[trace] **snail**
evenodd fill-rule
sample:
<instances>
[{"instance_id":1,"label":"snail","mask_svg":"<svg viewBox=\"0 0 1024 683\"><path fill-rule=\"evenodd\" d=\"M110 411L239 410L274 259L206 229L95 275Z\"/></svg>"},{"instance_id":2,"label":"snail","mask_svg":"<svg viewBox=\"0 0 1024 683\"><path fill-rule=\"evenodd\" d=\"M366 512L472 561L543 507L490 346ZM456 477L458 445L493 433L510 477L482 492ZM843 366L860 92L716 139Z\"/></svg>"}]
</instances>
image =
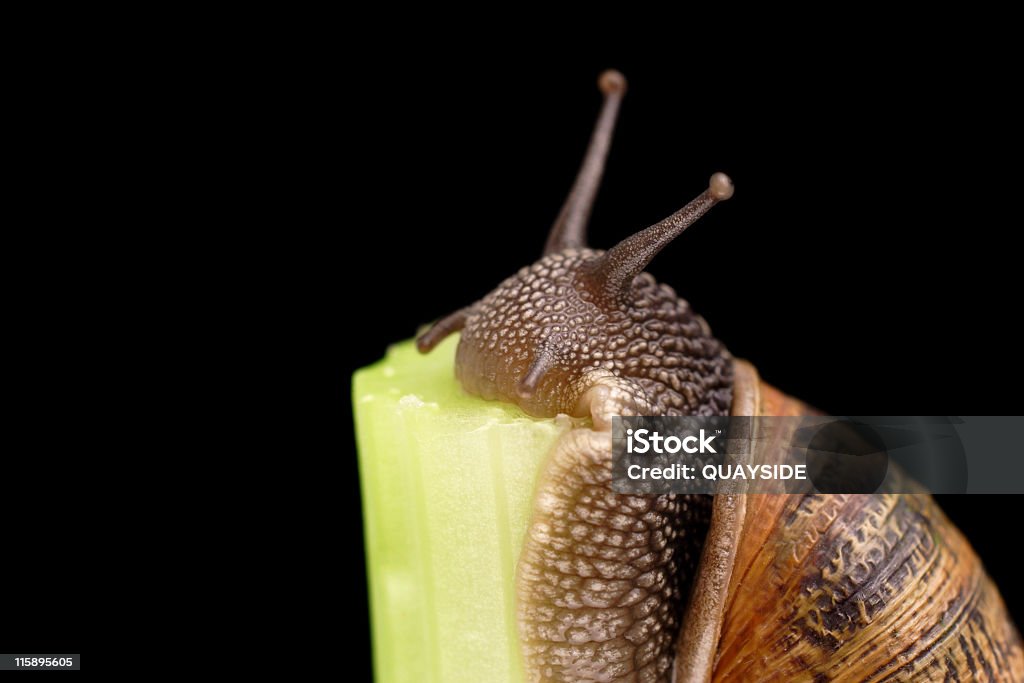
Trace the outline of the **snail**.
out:
<instances>
[{"instance_id":1,"label":"snail","mask_svg":"<svg viewBox=\"0 0 1024 683\"><path fill-rule=\"evenodd\" d=\"M733 196L733 182L723 173L714 173L707 189L676 213L602 252L585 246L586 224L600 180L627 81L613 70L598 79L604 102L579 174L551 230L541 259L506 279L482 299L439 320L416 340L420 352L428 352L445 337L460 330L455 373L466 392L516 404L529 415L589 418L562 434L539 475L530 525L515 574L522 659L530 681L969 681L1023 681L1024 661L1021 640L997 590L968 543L927 494L802 494L636 495L617 493L611 489L611 417L617 415L805 415L813 409L761 381L753 365L732 357L706 324L673 290L643 271L659 251L718 203Z\"/></svg>"}]
</instances>

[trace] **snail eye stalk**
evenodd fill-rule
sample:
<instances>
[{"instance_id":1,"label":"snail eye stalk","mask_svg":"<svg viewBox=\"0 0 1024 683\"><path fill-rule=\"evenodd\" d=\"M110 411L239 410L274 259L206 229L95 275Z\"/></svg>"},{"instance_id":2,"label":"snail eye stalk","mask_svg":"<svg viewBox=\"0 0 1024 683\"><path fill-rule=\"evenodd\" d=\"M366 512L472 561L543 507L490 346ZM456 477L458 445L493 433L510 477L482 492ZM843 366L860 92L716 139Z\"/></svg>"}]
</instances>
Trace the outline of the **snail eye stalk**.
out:
<instances>
[{"instance_id":1,"label":"snail eye stalk","mask_svg":"<svg viewBox=\"0 0 1024 683\"><path fill-rule=\"evenodd\" d=\"M619 71L609 70L601 74L598 84L604 96L604 103L594 128L590 142L576 179L550 231L543 254L547 255L569 248L581 248L586 246L586 228L596 194L601 181L620 105L627 88L626 78Z\"/></svg>"},{"instance_id":2,"label":"snail eye stalk","mask_svg":"<svg viewBox=\"0 0 1024 683\"><path fill-rule=\"evenodd\" d=\"M731 180L726 174L719 172L712 175L707 189L681 209L663 220L625 239L598 258L589 268L585 278L592 290L610 300L616 300L627 294L633 279L640 274L661 250L709 211L717 203L728 199L733 195L734 187Z\"/></svg>"}]
</instances>

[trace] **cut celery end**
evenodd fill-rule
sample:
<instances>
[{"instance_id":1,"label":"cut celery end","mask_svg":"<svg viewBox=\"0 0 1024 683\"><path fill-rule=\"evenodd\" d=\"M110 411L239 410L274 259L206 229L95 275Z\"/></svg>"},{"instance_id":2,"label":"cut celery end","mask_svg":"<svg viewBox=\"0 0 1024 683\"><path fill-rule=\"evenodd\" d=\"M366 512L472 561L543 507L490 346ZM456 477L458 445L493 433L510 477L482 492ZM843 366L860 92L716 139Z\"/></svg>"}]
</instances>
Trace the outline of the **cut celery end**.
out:
<instances>
[{"instance_id":1,"label":"cut celery end","mask_svg":"<svg viewBox=\"0 0 1024 683\"><path fill-rule=\"evenodd\" d=\"M466 394L454 378L454 356L458 338L454 335L424 357L410 341L392 346L383 360L354 374L353 395L361 478L376 680L381 683L488 681L523 681L515 619L514 572L529 520L535 482L540 466L564 426L551 419L533 419L511 404L486 401Z\"/></svg>"}]
</instances>

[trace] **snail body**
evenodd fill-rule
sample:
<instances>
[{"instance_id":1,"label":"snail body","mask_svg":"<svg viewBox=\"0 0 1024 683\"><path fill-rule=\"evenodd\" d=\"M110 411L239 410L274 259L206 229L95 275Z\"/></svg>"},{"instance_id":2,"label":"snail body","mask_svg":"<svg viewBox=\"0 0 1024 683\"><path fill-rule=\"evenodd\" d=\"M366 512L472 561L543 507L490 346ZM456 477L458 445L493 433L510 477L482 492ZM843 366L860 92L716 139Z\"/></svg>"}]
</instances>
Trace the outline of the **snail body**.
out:
<instances>
[{"instance_id":1,"label":"snail body","mask_svg":"<svg viewBox=\"0 0 1024 683\"><path fill-rule=\"evenodd\" d=\"M571 415L591 420L565 433L550 454L536 488L532 520L517 568L518 623L524 661L529 681L835 681L1024 680L1024 650L998 592L965 539L926 494L816 495L637 495L617 493L611 489L611 418L616 415L802 415L812 409L761 382L753 366L733 358L684 300L643 270L657 253L717 203L732 197L730 178L717 172L704 192L678 212L605 251L585 248L585 225L599 181L626 80L616 72L606 72L598 82L606 98L583 165L538 262L508 278L483 299L438 321L416 341L425 353L447 335L461 330L455 373L465 389L484 398L509 401L535 416Z\"/></svg>"}]
</instances>

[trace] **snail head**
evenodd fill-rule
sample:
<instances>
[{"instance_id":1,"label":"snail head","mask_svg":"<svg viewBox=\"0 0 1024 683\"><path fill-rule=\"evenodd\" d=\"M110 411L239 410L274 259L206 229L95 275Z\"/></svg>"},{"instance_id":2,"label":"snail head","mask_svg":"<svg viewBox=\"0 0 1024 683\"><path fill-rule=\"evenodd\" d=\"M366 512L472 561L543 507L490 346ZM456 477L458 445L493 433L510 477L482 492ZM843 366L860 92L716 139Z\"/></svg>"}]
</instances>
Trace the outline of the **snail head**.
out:
<instances>
[{"instance_id":1,"label":"snail head","mask_svg":"<svg viewBox=\"0 0 1024 683\"><path fill-rule=\"evenodd\" d=\"M717 203L733 194L732 182L723 172L712 175L708 188L676 213L620 242L606 252L585 247L586 222L599 184L626 81L617 71L608 71L598 80L605 100L577 179L549 234L544 253L538 261L506 279L481 300L438 321L417 339L418 350L426 353L452 332L462 330L456 361L456 375L467 391L485 398L511 401L533 416L586 415L580 400L596 372L629 378L667 414L719 414L728 409L731 370L727 352L711 334L707 324L670 288L643 271L655 255Z\"/></svg>"}]
</instances>

